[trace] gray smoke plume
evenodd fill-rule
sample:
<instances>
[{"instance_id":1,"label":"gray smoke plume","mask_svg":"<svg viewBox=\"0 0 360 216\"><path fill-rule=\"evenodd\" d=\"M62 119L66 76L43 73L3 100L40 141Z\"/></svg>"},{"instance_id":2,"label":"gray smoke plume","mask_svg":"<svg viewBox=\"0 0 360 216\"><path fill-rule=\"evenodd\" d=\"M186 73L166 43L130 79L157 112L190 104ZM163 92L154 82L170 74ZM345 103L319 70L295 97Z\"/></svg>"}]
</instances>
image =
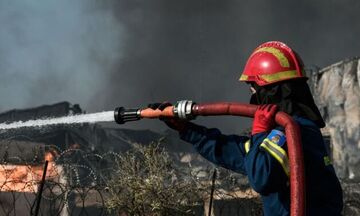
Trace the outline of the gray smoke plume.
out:
<instances>
[{"instance_id":1,"label":"gray smoke plume","mask_svg":"<svg viewBox=\"0 0 360 216\"><path fill-rule=\"evenodd\" d=\"M243 1L227 0L218 1L212 0L151 0L69 1L32 1L0 3L0 69L3 76L0 80L0 89L1 109L20 108L66 100L77 103L90 112L95 111L110 110L117 106L134 107L146 106L147 103L167 100L173 102L180 99L192 99L198 102L225 101L249 102L248 86L237 81L248 57L256 46L266 41L273 40L283 41L298 51L307 65L316 65L323 67L348 57L359 55L360 22L360 2L355 0L306 1L266 0ZM221 128L224 132L236 133L249 125L249 121L233 117L197 119L199 123ZM138 128L165 128L156 121L144 121L140 123L130 123L125 127Z\"/></svg>"},{"instance_id":2,"label":"gray smoke plume","mask_svg":"<svg viewBox=\"0 0 360 216\"><path fill-rule=\"evenodd\" d=\"M1 73L0 86L0 107L2 111L14 108L23 108L67 100L73 103L78 103L88 109L97 98L93 97L107 85L107 77L122 56L123 28L120 21L116 20L111 10L98 7L97 1L75 1L67 0L63 1L49 0L31 1L0 1L0 69Z\"/></svg>"}]
</instances>

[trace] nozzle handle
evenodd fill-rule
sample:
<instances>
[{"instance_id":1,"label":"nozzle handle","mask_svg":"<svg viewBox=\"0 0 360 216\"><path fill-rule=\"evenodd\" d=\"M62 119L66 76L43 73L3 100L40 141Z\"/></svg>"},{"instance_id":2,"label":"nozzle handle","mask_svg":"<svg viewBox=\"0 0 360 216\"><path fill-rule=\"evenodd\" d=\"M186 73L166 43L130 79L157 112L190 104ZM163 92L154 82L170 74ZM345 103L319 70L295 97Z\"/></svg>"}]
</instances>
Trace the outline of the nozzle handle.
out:
<instances>
[{"instance_id":1,"label":"nozzle handle","mask_svg":"<svg viewBox=\"0 0 360 216\"><path fill-rule=\"evenodd\" d=\"M138 109L126 109L123 107L117 107L114 112L114 116L115 120L118 124L124 124L125 122L132 121L136 121L140 119L141 119L140 112L140 110Z\"/></svg>"},{"instance_id":2,"label":"nozzle handle","mask_svg":"<svg viewBox=\"0 0 360 216\"><path fill-rule=\"evenodd\" d=\"M181 100L183 101L179 101L173 106L169 106L164 109L165 110L160 110L158 109L154 110L150 108L140 110L140 114L141 118L161 118L159 117L166 118L176 118L186 120L191 120L195 118L195 117L192 113L192 109L195 104L193 101L187 100Z\"/></svg>"}]
</instances>

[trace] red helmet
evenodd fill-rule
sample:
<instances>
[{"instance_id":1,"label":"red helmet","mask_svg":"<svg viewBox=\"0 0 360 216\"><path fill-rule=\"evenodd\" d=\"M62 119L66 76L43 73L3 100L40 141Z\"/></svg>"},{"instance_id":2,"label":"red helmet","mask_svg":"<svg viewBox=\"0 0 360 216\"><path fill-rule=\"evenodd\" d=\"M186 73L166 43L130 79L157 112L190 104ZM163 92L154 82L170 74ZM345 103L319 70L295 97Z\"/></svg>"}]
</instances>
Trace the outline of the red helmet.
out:
<instances>
[{"instance_id":1,"label":"red helmet","mask_svg":"<svg viewBox=\"0 0 360 216\"><path fill-rule=\"evenodd\" d=\"M289 47L285 44L281 42L277 41L272 41L261 44L259 47L257 47L249 58L247 62L244 70L239 80L248 82L254 81L257 85L262 86L286 80L298 78L306 78L303 73L303 65L302 61L298 55Z\"/></svg>"}]
</instances>

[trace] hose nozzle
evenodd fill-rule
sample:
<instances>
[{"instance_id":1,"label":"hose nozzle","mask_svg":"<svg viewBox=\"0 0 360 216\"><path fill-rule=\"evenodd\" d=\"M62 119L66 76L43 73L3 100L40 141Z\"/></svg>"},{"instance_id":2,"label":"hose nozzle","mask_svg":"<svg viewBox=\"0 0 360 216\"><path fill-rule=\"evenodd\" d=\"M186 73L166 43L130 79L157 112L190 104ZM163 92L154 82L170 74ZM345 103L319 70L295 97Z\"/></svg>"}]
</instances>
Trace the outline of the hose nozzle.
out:
<instances>
[{"instance_id":1,"label":"hose nozzle","mask_svg":"<svg viewBox=\"0 0 360 216\"><path fill-rule=\"evenodd\" d=\"M114 112L114 116L115 120L118 124L123 124L126 122L131 121L135 121L141 119L140 114L140 109L126 109L123 107L117 107Z\"/></svg>"},{"instance_id":2,"label":"hose nozzle","mask_svg":"<svg viewBox=\"0 0 360 216\"><path fill-rule=\"evenodd\" d=\"M181 100L183 101L178 101L176 105L167 107L163 110L149 108L139 109L126 109L123 107L117 107L114 112L114 116L115 120L118 124L123 124L126 122L139 120L143 118L149 118L149 119L165 117L166 118L176 118L186 120L191 120L196 117L192 114L192 109L195 104L193 101L185 100Z\"/></svg>"}]
</instances>

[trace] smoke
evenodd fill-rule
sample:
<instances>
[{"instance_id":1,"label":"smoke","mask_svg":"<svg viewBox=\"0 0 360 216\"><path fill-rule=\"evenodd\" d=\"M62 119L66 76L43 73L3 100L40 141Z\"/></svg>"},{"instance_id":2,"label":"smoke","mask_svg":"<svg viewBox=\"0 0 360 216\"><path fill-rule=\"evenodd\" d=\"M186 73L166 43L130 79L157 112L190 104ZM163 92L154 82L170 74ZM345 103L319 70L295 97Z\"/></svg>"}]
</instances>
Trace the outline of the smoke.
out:
<instances>
[{"instance_id":1,"label":"smoke","mask_svg":"<svg viewBox=\"0 0 360 216\"><path fill-rule=\"evenodd\" d=\"M0 84L0 107L1 111L14 108L22 108L53 103L65 100L75 103L79 103L87 108L93 104L97 93L107 84L105 78L113 70L114 64L122 58L122 44L124 36L124 30L120 22L116 20L111 10L103 9L97 7L96 1L75 1L67 0L63 1L49 0L29 1L0 1L0 69L1 73Z\"/></svg>"},{"instance_id":2,"label":"smoke","mask_svg":"<svg viewBox=\"0 0 360 216\"><path fill-rule=\"evenodd\" d=\"M119 67L120 73L112 73L109 88L109 95L114 94L105 102L111 107L121 104L128 104L136 106L143 105L153 101L169 100L173 102L179 99L192 99L199 102L206 101L233 101L248 102L249 98L248 86L237 81L248 57L256 46L266 41L275 40L283 41L298 51L302 57L306 65L316 65L323 67L349 57L358 55L360 51L360 43L356 43L360 37L360 31L358 27L360 3L354 0L338 1L300 1L272 0L239 1L229 0L217 1L213 0L185 1L158 0L152 1L139 0L135 1L118 1L114 8L117 12L118 20L122 21L127 28L129 37L124 50L125 56ZM229 133L237 133L243 128L249 126L249 122L239 118L209 118L199 121L209 126L218 127ZM117 82L126 75L128 83L124 85Z\"/></svg>"},{"instance_id":3,"label":"smoke","mask_svg":"<svg viewBox=\"0 0 360 216\"><path fill-rule=\"evenodd\" d=\"M358 41L360 30L357 25L360 18L360 2L355 0L306 1L266 0L243 1L225 0L221 1L209 0L160 0L62 1L45 1L0 2L0 68L2 76L0 83L1 109L20 108L66 100L79 104L88 111L110 110L117 106L140 107L152 102L191 99L198 102L227 101L248 102L250 93L247 86L237 81L249 55L256 46L265 41L274 40L284 41L299 52L306 65L316 65L323 67L349 57L359 55L360 45ZM249 126L249 122L238 117L197 119L199 123L221 128L224 132L237 133L245 127ZM125 127L164 129L157 121L144 121L140 124L130 123Z\"/></svg>"}]
</instances>

